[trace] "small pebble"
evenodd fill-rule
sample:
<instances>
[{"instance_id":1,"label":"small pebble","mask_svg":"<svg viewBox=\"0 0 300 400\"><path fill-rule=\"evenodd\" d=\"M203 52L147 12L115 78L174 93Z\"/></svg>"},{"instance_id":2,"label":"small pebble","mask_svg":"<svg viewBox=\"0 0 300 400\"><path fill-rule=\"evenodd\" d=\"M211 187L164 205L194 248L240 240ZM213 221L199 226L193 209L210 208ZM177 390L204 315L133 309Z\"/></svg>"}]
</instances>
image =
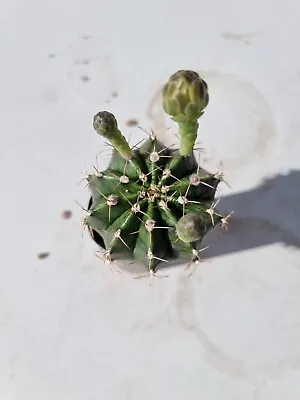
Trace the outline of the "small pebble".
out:
<instances>
[{"instance_id":1,"label":"small pebble","mask_svg":"<svg viewBox=\"0 0 300 400\"><path fill-rule=\"evenodd\" d=\"M126 121L125 124L127 127L131 127L136 126L138 125L138 121L135 119L130 119Z\"/></svg>"},{"instance_id":2,"label":"small pebble","mask_svg":"<svg viewBox=\"0 0 300 400\"><path fill-rule=\"evenodd\" d=\"M42 252L38 254L37 257L37 258L41 260L46 258L51 254L48 252Z\"/></svg>"}]
</instances>

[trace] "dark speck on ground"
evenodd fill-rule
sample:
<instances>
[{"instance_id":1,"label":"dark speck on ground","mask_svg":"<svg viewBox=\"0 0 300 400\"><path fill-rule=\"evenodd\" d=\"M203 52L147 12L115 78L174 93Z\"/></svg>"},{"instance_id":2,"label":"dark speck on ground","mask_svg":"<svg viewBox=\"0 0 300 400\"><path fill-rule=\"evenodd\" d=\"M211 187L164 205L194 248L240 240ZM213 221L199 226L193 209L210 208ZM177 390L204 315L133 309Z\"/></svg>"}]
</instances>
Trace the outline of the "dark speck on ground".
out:
<instances>
[{"instance_id":1,"label":"dark speck on ground","mask_svg":"<svg viewBox=\"0 0 300 400\"><path fill-rule=\"evenodd\" d=\"M127 127L131 127L136 126L138 125L138 121L135 119L130 119L126 121L125 124Z\"/></svg>"},{"instance_id":2,"label":"dark speck on ground","mask_svg":"<svg viewBox=\"0 0 300 400\"><path fill-rule=\"evenodd\" d=\"M70 210L64 210L61 215L62 219L70 219L72 216L72 211Z\"/></svg>"},{"instance_id":3,"label":"dark speck on ground","mask_svg":"<svg viewBox=\"0 0 300 400\"><path fill-rule=\"evenodd\" d=\"M83 75L82 77L81 75L81 81L84 82L88 82L90 79L91 78L87 75Z\"/></svg>"},{"instance_id":4,"label":"dark speck on ground","mask_svg":"<svg viewBox=\"0 0 300 400\"><path fill-rule=\"evenodd\" d=\"M42 252L38 254L37 257L38 259L42 260L48 257L50 254L49 252Z\"/></svg>"}]
</instances>

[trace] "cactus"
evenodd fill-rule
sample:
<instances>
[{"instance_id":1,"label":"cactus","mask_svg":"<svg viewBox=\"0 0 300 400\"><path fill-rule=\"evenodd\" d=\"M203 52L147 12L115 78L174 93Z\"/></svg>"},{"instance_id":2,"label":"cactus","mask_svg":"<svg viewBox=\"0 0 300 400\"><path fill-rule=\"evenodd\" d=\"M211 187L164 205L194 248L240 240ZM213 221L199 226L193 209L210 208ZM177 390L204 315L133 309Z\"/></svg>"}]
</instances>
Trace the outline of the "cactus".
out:
<instances>
[{"instance_id":1,"label":"cactus","mask_svg":"<svg viewBox=\"0 0 300 400\"><path fill-rule=\"evenodd\" d=\"M196 262L200 259L198 245L210 230L219 225L226 226L228 221L216 210L215 193L218 185L222 179L222 175L218 173L210 173L201 168L197 162L193 152L198 128L198 122L208 101L207 84L194 71L177 71L163 88L163 108L179 124L180 140L180 149L172 149L167 147L151 134L139 148L131 148L119 129L115 117L107 111L99 112L94 118L94 128L97 133L109 140L114 150L107 170L88 175L87 179L91 194L88 211L84 221L94 239L103 249L104 256L108 262L120 259L139 261L150 275L155 275L159 265L173 259L187 260Z\"/></svg>"}]
</instances>

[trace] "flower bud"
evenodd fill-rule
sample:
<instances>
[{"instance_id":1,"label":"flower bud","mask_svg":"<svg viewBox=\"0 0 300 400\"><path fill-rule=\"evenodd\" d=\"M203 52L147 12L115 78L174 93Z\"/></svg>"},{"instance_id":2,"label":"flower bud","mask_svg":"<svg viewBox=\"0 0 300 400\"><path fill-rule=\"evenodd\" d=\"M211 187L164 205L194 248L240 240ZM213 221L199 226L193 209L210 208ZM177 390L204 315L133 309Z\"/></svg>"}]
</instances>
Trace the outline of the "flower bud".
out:
<instances>
[{"instance_id":1,"label":"flower bud","mask_svg":"<svg viewBox=\"0 0 300 400\"><path fill-rule=\"evenodd\" d=\"M117 121L113 114L107 111L102 111L100 112L94 116L93 125L94 128L98 134L105 137L109 139L118 131L118 126Z\"/></svg>"},{"instance_id":2,"label":"flower bud","mask_svg":"<svg viewBox=\"0 0 300 400\"><path fill-rule=\"evenodd\" d=\"M107 111L102 111L94 116L93 122L93 126L97 133L102 136L106 138L111 143L115 150L117 150L124 159L129 160L132 158L132 152L127 141L118 128L118 124L116 119L113 114Z\"/></svg>"},{"instance_id":3,"label":"flower bud","mask_svg":"<svg viewBox=\"0 0 300 400\"><path fill-rule=\"evenodd\" d=\"M180 240L186 243L194 242L201 239L206 231L207 227L200 215L196 213L188 213L184 215L184 216L180 218L176 226L177 234Z\"/></svg>"},{"instance_id":4,"label":"flower bud","mask_svg":"<svg viewBox=\"0 0 300 400\"><path fill-rule=\"evenodd\" d=\"M202 114L209 101L208 89L206 83L196 72L187 70L180 70L171 76L163 88L163 107L165 112L172 117L174 121L179 123L188 122L196 122Z\"/></svg>"}]
</instances>

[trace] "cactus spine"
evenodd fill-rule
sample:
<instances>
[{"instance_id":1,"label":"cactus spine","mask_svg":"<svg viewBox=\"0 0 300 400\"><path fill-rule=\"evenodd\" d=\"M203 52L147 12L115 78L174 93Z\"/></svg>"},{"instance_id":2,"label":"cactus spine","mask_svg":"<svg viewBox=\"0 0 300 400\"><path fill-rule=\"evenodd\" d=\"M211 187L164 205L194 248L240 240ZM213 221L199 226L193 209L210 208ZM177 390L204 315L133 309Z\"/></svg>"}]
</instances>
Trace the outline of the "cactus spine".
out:
<instances>
[{"instance_id":1,"label":"cactus spine","mask_svg":"<svg viewBox=\"0 0 300 400\"><path fill-rule=\"evenodd\" d=\"M115 117L107 111L99 112L94 118L94 127L97 132L109 140L114 149L110 162L106 170L89 175L87 179L91 194L89 209L84 221L96 241L103 249L105 257L109 262L119 259L133 259L144 265L150 275L155 274L159 264L175 259L199 261L198 245L207 233L217 225L226 225L227 221L216 209L215 194L218 185L222 178L220 174L209 173L199 166L193 153L198 127L198 121L208 103L207 84L194 71L179 71L169 79L163 89L163 109L179 124L180 140L180 149L170 150L153 135L149 136L142 146L136 149L131 149L127 141L119 130Z\"/></svg>"}]
</instances>

